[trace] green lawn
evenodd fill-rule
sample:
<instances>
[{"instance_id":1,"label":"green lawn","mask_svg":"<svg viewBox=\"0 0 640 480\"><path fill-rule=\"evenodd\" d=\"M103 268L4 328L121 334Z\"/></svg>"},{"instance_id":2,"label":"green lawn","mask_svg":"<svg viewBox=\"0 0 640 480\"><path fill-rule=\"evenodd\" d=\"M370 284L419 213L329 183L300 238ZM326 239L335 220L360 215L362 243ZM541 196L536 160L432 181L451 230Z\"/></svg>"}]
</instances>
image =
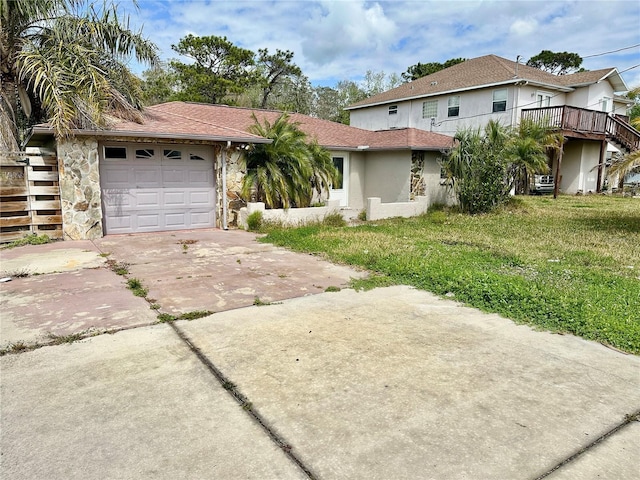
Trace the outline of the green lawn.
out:
<instances>
[{"instance_id":1,"label":"green lawn","mask_svg":"<svg viewBox=\"0 0 640 480\"><path fill-rule=\"evenodd\" d=\"M369 222L359 226L338 228L319 225L285 229L271 226L263 240L300 251L324 255L333 261L363 267L375 273L369 279L354 281L354 288L365 288L396 284L405 284L450 297L488 312L496 312L515 321L557 332L568 332L640 355L640 199L600 196L566 197L554 199L547 197L520 197L510 206L492 215L470 216L436 210L418 218Z\"/></svg>"}]
</instances>

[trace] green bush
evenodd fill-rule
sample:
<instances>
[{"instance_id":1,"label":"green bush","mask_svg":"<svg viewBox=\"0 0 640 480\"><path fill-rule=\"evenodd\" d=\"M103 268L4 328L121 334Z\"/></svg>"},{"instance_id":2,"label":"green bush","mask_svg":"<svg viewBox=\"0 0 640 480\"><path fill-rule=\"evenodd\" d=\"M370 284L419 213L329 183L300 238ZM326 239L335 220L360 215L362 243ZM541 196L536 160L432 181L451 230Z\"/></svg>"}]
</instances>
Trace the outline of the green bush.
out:
<instances>
[{"instance_id":1,"label":"green bush","mask_svg":"<svg viewBox=\"0 0 640 480\"><path fill-rule=\"evenodd\" d=\"M257 232L262 228L263 220L263 213L260 211L255 211L248 216L247 221L247 230L253 232Z\"/></svg>"}]
</instances>

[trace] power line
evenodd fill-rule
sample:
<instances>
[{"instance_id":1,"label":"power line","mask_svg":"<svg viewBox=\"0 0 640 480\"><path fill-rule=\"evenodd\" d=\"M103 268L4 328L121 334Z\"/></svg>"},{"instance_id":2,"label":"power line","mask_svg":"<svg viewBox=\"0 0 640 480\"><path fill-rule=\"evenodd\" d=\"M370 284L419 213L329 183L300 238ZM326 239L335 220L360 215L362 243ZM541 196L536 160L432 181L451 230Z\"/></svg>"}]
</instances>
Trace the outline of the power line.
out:
<instances>
[{"instance_id":1,"label":"power line","mask_svg":"<svg viewBox=\"0 0 640 480\"><path fill-rule=\"evenodd\" d=\"M605 55L622 51L627 50L638 47L640 47L640 44L637 44L629 46L614 50L601 53L583 56L582 57L583 59L588 58L596 57Z\"/></svg>"},{"instance_id":2,"label":"power line","mask_svg":"<svg viewBox=\"0 0 640 480\"><path fill-rule=\"evenodd\" d=\"M623 70L622 70L617 73L623 73L630 70L634 69L638 67L640 67L640 64L637 64L633 66Z\"/></svg>"}]
</instances>

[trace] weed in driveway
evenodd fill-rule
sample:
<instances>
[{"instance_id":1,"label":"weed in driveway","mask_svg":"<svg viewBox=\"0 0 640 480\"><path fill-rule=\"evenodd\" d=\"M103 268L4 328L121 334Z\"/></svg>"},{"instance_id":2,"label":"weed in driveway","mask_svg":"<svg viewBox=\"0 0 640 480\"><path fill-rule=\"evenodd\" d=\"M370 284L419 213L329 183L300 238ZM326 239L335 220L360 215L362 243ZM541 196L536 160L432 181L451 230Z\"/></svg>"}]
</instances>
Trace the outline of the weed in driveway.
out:
<instances>
[{"instance_id":1,"label":"weed in driveway","mask_svg":"<svg viewBox=\"0 0 640 480\"><path fill-rule=\"evenodd\" d=\"M122 262L118 262L114 260L108 260L107 263L108 267L118 275L119 275L123 276L129 274L129 264Z\"/></svg>"},{"instance_id":2,"label":"weed in driveway","mask_svg":"<svg viewBox=\"0 0 640 480\"><path fill-rule=\"evenodd\" d=\"M31 350L35 347L29 345L21 341L9 344L6 348L0 349L0 356L2 356L11 353L20 353L26 351Z\"/></svg>"},{"instance_id":3,"label":"weed in driveway","mask_svg":"<svg viewBox=\"0 0 640 480\"><path fill-rule=\"evenodd\" d=\"M10 271L5 271L3 272L3 276L15 278L23 278L28 277L32 274L31 273L28 268L24 267L18 269Z\"/></svg>"},{"instance_id":4,"label":"weed in driveway","mask_svg":"<svg viewBox=\"0 0 640 480\"><path fill-rule=\"evenodd\" d=\"M158 318L157 323L163 323L172 322L176 320L176 317L170 314L164 313L160 313L157 318Z\"/></svg>"},{"instance_id":5,"label":"weed in driveway","mask_svg":"<svg viewBox=\"0 0 640 480\"><path fill-rule=\"evenodd\" d=\"M51 333L48 334L48 338L51 340L50 344L54 345L58 345L66 343L72 343L82 339L89 333L87 332L77 332L79 333L74 333L66 335L58 335Z\"/></svg>"},{"instance_id":6,"label":"weed in driveway","mask_svg":"<svg viewBox=\"0 0 640 480\"><path fill-rule=\"evenodd\" d=\"M140 280L136 278L132 278L127 281L127 285L134 295L140 297L146 297L148 290L144 288Z\"/></svg>"},{"instance_id":7,"label":"weed in driveway","mask_svg":"<svg viewBox=\"0 0 640 480\"><path fill-rule=\"evenodd\" d=\"M325 292L338 292L342 290L338 287L334 286L330 286L325 289Z\"/></svg>"},{"instance_id":8,"label":"weed in driveway","mask_svg":"<svg viewBox=\"0 0 640 480\"><path fill-rule=\"evenodd\" d=\"M184 313L178 316L177 319L182 320L193 320L205 317L210 315L214 313L214 312L206 310L199 310L195 311Z\"/></svg>"}]
</instances>

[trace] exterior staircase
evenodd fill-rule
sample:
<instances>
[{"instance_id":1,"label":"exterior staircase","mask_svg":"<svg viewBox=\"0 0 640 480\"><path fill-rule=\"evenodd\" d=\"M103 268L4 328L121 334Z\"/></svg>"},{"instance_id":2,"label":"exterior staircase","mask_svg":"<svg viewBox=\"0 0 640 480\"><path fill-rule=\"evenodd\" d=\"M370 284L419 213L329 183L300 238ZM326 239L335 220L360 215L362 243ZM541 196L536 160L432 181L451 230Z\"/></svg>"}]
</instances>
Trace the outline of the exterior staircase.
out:
<instances>
[{"instance_id":1,"label":"exterior staircase","mask_svg":"<svg viewBox=\"0 0 640 480\"><path fill-rule=\"evenodd\" d=\"M640 133L625 120L625 117L614 115L608 115L606 123L606 136L607 140L619 149L629 153L636 151L640 148Z\"/></svg>"}]
</instances>

